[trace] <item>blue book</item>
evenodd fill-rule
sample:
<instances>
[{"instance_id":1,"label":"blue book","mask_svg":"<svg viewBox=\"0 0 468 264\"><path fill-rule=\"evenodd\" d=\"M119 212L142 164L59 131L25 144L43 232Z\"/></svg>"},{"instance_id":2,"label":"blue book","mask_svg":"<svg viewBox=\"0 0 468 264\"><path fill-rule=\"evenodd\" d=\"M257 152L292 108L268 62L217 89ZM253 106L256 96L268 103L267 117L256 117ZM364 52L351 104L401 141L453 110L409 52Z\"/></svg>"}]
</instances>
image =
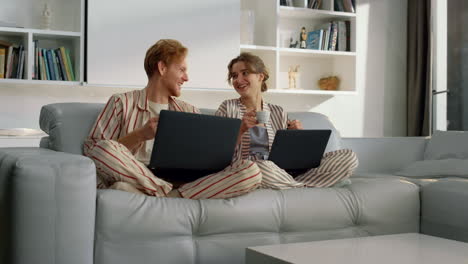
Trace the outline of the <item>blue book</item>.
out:
<instances>
[{"instance_id":1,"label":"blue book","mask_svg":"<svg viewBox=\"0 0 468 264\"><path fill-rule=\"evenodd\" d=\"M57 78L54 71L53 59L52 57L51 50L46 50L48 66L48 69L50 74L51 80L57 80Z\"/></svg>"},{"instance_id":2,"label":"blue book","mask_svg":"<svg viewBox=\"0 0 468 264\"><path fill-rule=\"evenodd\" d=\"M307 44L306 48L309 49L321 50L320 49L320 47L322 42L323 34L323 30L321 29L319 30L317 30L309 32L307 38L306 42Z\"/></svg>"},{"instance_id":3,"label":"blue book","mask_svg":"<svg viewBox=\"0 0 468 264\"><path fill-rule=\"evenodd\" d=\"M44 62L46 75L46 80L51 80L51 74L50 76L49 66L46 49L42 48L44 49L40 49L43 51L41 51Z\"/></svg>"}]
</instances>

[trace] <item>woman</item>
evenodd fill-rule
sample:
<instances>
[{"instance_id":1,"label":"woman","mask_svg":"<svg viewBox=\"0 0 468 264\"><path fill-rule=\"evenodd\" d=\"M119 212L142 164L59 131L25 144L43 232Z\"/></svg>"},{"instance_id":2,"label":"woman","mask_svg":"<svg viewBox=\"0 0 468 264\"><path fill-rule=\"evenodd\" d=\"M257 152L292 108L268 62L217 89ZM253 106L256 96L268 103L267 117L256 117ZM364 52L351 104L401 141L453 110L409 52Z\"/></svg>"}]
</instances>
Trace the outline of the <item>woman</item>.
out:
<instances>
[{"instance_id":1,"label":"woman","mask_svg":"<svg viewBox=\"0 0 468 264\"><path fill-rule=\"evenodd\" d=\"M270 78L263 61L259 57L249 53L242 53L228 64L228 81L240 96L240 98L227 100L220 105L215 115L242 119L235 156L235 160L245 159L254 160L262 171L262 177L261 188L284 189L299 187L328 187L348 178L359 163L354 152L348 149L339 150L325 153L319 167L311 169L295 178L272 162L267 159L276 131L280 129L303 129L300 120L288 120L287 115L280 106L267 103L262 99L262 92L268 91L266 81ZM258 124L256 117L257 110L270 112L270 119L262 124Z\"/></svg>"}]
</instances>

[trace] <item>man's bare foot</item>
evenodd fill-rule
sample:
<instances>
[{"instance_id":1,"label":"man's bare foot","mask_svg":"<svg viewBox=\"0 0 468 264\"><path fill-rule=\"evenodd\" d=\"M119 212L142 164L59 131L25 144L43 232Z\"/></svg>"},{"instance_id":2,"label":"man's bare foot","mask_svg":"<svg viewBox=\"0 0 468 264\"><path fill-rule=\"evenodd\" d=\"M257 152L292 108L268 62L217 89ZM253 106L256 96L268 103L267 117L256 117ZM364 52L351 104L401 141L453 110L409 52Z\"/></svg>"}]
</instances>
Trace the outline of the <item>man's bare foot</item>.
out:
<instances>
[{"instance_id":1,"label":"man's bare foot","mask_svg":"<svg viewBox=\"0 0 468 264\"><path fill-rule=\"evenodd\" d=\"M167 197L178 198L182 198L182 197L179 191L177 190L179 189L172 189L167 195Z\"/></svg>"}]
</instances>

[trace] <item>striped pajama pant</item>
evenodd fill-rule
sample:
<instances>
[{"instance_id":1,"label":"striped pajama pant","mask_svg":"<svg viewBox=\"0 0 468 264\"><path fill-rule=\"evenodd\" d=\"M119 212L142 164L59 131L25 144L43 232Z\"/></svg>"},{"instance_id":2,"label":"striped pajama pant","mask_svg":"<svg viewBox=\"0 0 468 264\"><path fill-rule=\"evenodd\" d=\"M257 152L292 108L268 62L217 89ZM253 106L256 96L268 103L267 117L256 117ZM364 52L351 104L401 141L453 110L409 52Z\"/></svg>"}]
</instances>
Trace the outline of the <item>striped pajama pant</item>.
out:
<instances>
[{"instance_id":1,"label":"striped pajama pant","mask_svg":"<svg viewBox=\"0 0 468 264\"><path fill-rule=\"evenodd\" d=\"M329 187L342 180L346 179L351 176L353 170L357 168L358 164L358 160L356 155L352 150L346 149L339 150L325 153L322 159L319 167L310 169L305 173L294 178L284 170L271 161L265 160L257 160L256 162L262 173L262 180L260 188L279 189L285 189L301 187Z\"/></svg>"},{"instance_id":2,"label":"striped pajama pant","mask_svg":"<svg viewBox=\"0 0 468 264\"><path fill-rule=\"evenodd\" d=\"M157 177L141 162L137 160L125 146L113 140L101 140L95 144L93 148L86 153L95 163L97 171L97 180L98 188L112 188L159 197L165 197L174 188L171 183ZM243 160L232 164L220 172L214 173L185 184L178 189L182 197L192 199L229 198L242 195L255 189L261 184L261 174L260 170L254 161Z\"/></svg>"}]
</instances>

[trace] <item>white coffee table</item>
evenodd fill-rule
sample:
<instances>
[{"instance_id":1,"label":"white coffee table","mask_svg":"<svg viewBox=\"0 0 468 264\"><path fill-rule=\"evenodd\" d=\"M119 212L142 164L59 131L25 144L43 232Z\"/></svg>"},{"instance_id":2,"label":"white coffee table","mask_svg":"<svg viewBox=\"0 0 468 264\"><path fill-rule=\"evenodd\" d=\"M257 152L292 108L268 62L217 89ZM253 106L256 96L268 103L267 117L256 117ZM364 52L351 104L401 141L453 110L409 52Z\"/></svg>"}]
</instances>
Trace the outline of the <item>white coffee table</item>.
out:
<instances>
[{"instance_id":1,"label":"white coffee table","mask_svg":"<svg viewBox=\"0 0 468 264\"><path fill-rule=\"evenodd\" d=\"M336 264L340 263L351 264L439 264L468 264L468 243L461 242L430 236L414 233L344 239L285 244L266 246L251 247L246 249L246 264L282 264L286 263L303 264L312 264L316 263L325 264Z\"/></svg>"}]
</instances>

